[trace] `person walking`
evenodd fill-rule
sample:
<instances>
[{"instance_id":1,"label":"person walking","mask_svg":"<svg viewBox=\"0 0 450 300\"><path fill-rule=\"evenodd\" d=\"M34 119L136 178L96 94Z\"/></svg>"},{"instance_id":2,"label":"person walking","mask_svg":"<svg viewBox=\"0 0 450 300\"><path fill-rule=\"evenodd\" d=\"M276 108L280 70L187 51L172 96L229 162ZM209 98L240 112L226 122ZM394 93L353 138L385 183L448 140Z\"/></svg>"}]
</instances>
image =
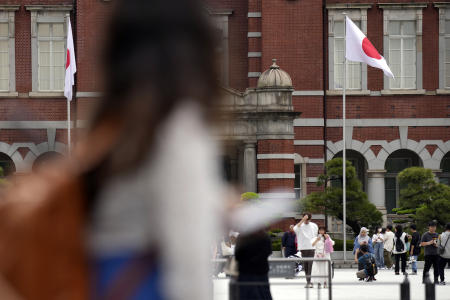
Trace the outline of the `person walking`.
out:
<instances>
[{"instance_id":1,"label":"person walking","mask_svg":"<svg viewBox=\"0 0 450 300\"><path fill-rule=\"evenodd\" d=\"M283 253L286 258L297 253L296 235L294 231L294 225L290 225L289 230L290 231L285 232L282 238L282 247Z\"/></svg>"},{"instance_id":2,"label":"person walking","mask_svg":"<svg viewBox=\"0 0 450 300\"><path fill-rule=\"evenodd\" d=\"M310 213L305 212L302 218L299 223L294 226L294 230L297 236L298 251L299 249L303 258L313 258L315 253L315 249L312 245L312 240L317 237L318 231L318 226L314 223L310 221L312 217ZM311 283L311 279L312 261L305 261L303 264L306 276L307 283L304 288L312 288L313 284Z\"/></svg>"},{"instance_id":3,"label":"person walking","mask_svg":"<svg viewBox=\"0 0 450 300\"><path fill-rule=\"evenodd\" d=\"M102 55L95 60L105 68L99 71L103 96L96 100L96 110L90 124L74 147L69 162L56 166L47 165L37 174L20 180L25 183L22 188L14 187L11 194L2 199L0 210L1 245L0 256L5 259L0 265L2 287L13 287L22 299L136 299L207 300L212 299L211 268L211 247L221 227L224 189L217 160L220 150L213 138L213 110L218 98L214 32L200 2L189 0L166 1L162 0L116 0L114 6ZM1 293L1 299L13 299Z\"/></svg>"},{"instance_id":4,"label":"person walking","mask_svg":"<svg viewBox=\"0 0 450 300\"><path fill-rule=\"evenodd\" d=\"M384 236L384 259L385 265L387 269L392 269L393 264L392 259L392 253L394 244L394 233L392 232L393 228L392 225L388 225L386 228Z\"/></svg>"},{"instance_id":5,"label":"person walking","mask_svg":"<svg viewBox=\"0 0 450 300\"><path fill-rule=\"evenodd\" d=\"M401 266L402 274L405 274L406 264L406 255L407 249L406 244L408 241L407 233L403 232L403 228L401 225L397 225L395 228L394 244L393 251L395 259L395 275L399 275L400 261L401 259Z\"/></svg>"},{"instance_id":6,"label":"person walking","mask_svg":"<svg viewBox=\"0 0 450 300\"><path fill-rule=\"evenodd\" d=\"M410 259L412 263L412 271L409 275L417 275L417 260L420 253L420 240L421 240L419 231L418 233L416 224L411 224L410 227L411 233L412 233L410 237L411 239L410 254Z\"/></svg>"},{"instance_id":7,"label":"person walking","mask_svg":"<svg viewBox=\"0 0 450 300\"><path fill-rule=\"evenodd\" d=\"M438 242L438 234L436 233L436 229L437 223L434 221L430 221L428 225L428 231L423 234L421 240L421 246L424 247L424 254L425 263L423 271L423 277L422 279L423 283L426 283L426 280L429 275L429 272L432 266L433 267L434 275L434 283L437 284L439 275L439 265Z\"/></svg>"},{"instance_id":8,"label":"person walking","mask_svg":"<svg viewBox=\"0 0 450 300\"><path fill-rule=\"evenodd\" d=\"M238 266L239 274L237 280L237 290L230 291L237 297L234 299L243 300L252 300L256 299L265 300L272 300L269 283L268 276L269 269L268 258L272 253L271 241L268 235L262 230L254 233L242 235L239 236L236 243L235 256ZM252 282L255 284L247 284Z\"/></svg>"},{"instance_id":9,"label":"person walking","mask_svg":"<svg viewBox=\"0 0 450 300\"><path fill-rule=\"evenodd\" d=\"M450 237L450 223L447 223L445 228L445 232L442 233L439 239L438 247L440 256L439 267L440 285L445 285L445 268L447 265L450 266L450 241L449 243Z\"/></svg>"},{"instance_id":10,"label":"person walking","mask_svg":"<svg viewBox=\"0 0 450 300\"><path fill-rule=\"evenodd\" d=\"M384 235L382 232L382 228L380 227L376 227L376 229L375 233L372 238L373 245L376 262L378 269L383 269L384 267Z\"/></svg>"},{"instance_id":11,"label":"person walking","mask_svg":"<svg viewBox=\"0 0 450 300\"><path fill-rule=\"evenodd\" d=\"M314 258L320 258L331 259L331 253L333 250L334 241L331 238L326 232L326 228L324 226L320 226L318 235L312 242L312 246L315 247L315 253ZM311 274L313 277L311 281L318 284L318 288L321 288L322 283L324 288L327 288L328 280L327 275L328 277L328 262L323 262L315 261L312 265L312 269ZM324 276L322 277L314 277L316 276Z\"/></svg>"}]
</instances>

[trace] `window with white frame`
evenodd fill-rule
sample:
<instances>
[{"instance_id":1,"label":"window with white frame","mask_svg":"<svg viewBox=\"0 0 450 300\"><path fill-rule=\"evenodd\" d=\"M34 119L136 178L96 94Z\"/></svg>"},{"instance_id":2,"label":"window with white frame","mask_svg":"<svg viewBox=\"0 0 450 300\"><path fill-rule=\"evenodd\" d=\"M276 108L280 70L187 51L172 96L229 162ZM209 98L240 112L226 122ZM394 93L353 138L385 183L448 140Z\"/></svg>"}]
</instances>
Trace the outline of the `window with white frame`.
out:
<instances>
[{"instance_id":1,"label":"window with white frame","mask_svg":"<svg viewBox=\"0 0 450 300\"><path fill-rule=\"evenodd\" d=\"M344 63L344 49L345 51L344 43L345 41L344 37L345 33L344 26L344 20L340 21L336 21L333 23L334 29L334 89L343 89ZM347 63L347 67L346 88L350 90L361 90L362 85L361 76L361 66L362 64L358 62L348 61ZM355 19L354 23L361 29L361 22Z\"/></svg>"},{"instance_id":2,"label":"window with white frame","mask_svg":"<svg viewBox=\"0 0 450 300\"><path fill-rule=\"evenodd\" d=\"M445 24L444 29L445 30L444 37L444 45L445 49L444 56L445 54L444 63L445 70L444 79L444 88L449 89L450 89L450 19L446 19L444 23Z\"/></svg>"},{"instance_id":3,"label":"window with white frame","mask_svg":"<svg viewBox=\"0 0 450 300\"><path fill-rule=\"evenodd\" d=\"M39 91L64 91L65 67L65 23L37 23L38 41L38 83Z\"/></svg>"},{"instance_id":4,"label":"window with white frame","mask_svg":"<svg viewBox=\"0 0 450 300\"><path fill-rule=\"evenodd\" d=\"M32 57L32 87L33 95L47 94L49 93L62 96L64 88L66 53L66 49L67 19L72 8L72 5L27 5L26 9L31 12L31 35Z\"/></svg>"},{"instance_id":5,"label":"window with white frame","mask_svg":"<svg viewBox=\"0 0 450 300\"><path fill-rule=\"evenodd\" d=\"M427 7L427 4L421 3L386 3L377 5L383 9L383 35L384 55L395 77L394 79L384 76L384 90L414 90L423 92L422 57L422 28L423 8Z\"/></svg>"},{"instance_id":6,"label":"window with white frame","mask_svg":"<svg viewBox=\"0 0 450 300\"><path fill-rule=\"evenodd\" d=\"M228 30L228 17L232 12L223 12L223 11L219 13L211 11L210 16L212 23L214 29L215 27L215 33L217 38L220 42L216 49L217 65L219 72L219 81L221 85L225 86L229 86L229 59Z\"/></svg>"},{"instance_id":7,"label":"window with white frame","mask_svg":"<svg viewBox=\"0 0 450 300\"><path fill-rule=\"evenodd\" d=\"M19 10L20 5L6 5L4 6L0 5L0 93L8 93L15 92L15 34L15 11Z\"/></svg>"},{"instance_id":8,"label":"window with white frame","mask_svg":"<svg viewBox=\"0 0 450 300\"><path fill-rule=\"evenodd\" d=\"M435 3L435 7L439 8L439 88L441 91L450 90L450 3Z\"/></svg>"},{"instance_id":9,"label":"window with white frame","mask_svg":"<svg viewBox=\"0 0 450 300\"><path fill-rule=\"evenodd\" d=\"M295 164L294 167L295 178L294 189L296 197L296 199L300 199L303 197L302 190L302 164Z\"/></svg>"},{"instance_id":10,"label":"window with white frame","mask_svg":"<svg viewBox=\"0 0 450 300\"><path fill-rule=\"evenodd\" d=\"M9 53L9 26L8 22L0 22L0 92L9 91L10 71L9 73L10 68Z\"/></svg>"},{"instance_id":11,"label":"window with white frame","mask_svg":"<svg viewBox=\"0 0 450 300\"><path fill-rule=\"evenodd\" d=\"M416 21L411 20L401 21L393 20L388 22L389 44L389 65L395 77L394 79L390 79L389 85L391 89L417 89L416 80Z\"/></svg>"},{"instance_id":12,"label":"window with white frame","mask_svg":"<svg viewBox=\"0 0 450 300\"><path fill-rule=\"evenodd\" d=\"M367 9L372 6L369 4L327 4L328 16L328 41L329 63L329 90L342 90L344 78L344 52L345 16L347 16L360 28L363 33L367 34ZM346 89L356 91L367 91L367 65L356 62L347 61L346 85Z\"/></svg>"}]
</instances>

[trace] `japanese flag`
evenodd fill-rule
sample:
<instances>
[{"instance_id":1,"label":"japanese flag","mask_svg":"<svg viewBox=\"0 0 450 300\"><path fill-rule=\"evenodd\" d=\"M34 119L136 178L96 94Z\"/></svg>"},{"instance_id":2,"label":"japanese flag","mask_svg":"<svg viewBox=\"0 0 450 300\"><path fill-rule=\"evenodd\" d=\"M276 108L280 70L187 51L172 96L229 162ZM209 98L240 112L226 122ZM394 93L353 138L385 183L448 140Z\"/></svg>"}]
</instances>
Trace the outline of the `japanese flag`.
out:
<instances>
[{"instance_id":1,"label":"japanese flag","mask_svg":"<svg viewBox=\"0 0 450 300\"><path fill-rule=\"evenodd\" d=\"M65 80L64 95L69 101L72 100L72 95L73 91L72 86L75 84L74 75L76 72L76 68L75 55L73 39L70 18L66 18L68 19L67 30L67 52L66 67Z\"/></svg>"},{"instance_id":2,"label":"japanese flag","mask_svg":"<svg viewBox=\"0 0 450 300\"><path fill-rule=\"evenodd\" d=\"M346 54L345 56L348 60L353 61L362 62L376 68L382 69L386 76L394 78L394 76L392 72L387 64L385 59L378 52L372 44L368 39L354 23L346 15Z\"/></svg>"}]
</instances>

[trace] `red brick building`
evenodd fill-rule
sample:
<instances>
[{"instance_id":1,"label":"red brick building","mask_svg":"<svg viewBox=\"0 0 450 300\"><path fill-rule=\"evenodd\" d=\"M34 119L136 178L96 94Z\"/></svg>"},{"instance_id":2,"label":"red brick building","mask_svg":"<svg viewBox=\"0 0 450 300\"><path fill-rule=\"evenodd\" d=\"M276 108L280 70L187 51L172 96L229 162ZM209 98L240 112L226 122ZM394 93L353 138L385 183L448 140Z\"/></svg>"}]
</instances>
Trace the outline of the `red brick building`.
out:
<instances>
[{"instance_id":1,"label":"red brick building","mask_svg":"<svg viewBox=\"0 0 450 300\"><path fill-rule=\"evenodd\" d=\"M300 197L318 189L315 177L322 173L324 161L342 155L342 101L344 12L357 24L387 60L396 76L394 81L390 80L379 70L357 63L349 63L347 78L347 136L346 145L348 158L355 166L369 198L381 211L388 213L397 205L399 190L395 175L406 167L418 165L431 169L442 182L449 184L450 151L450 2L401 0L373 1L235 0L224 1L208 0L210 11L224 30L224 49L228 49L225 60L226 85L235 90L244 98L257 86L260 74L270 66L272 57L292 78L292 103L294 111L302 114L294 119L294 138L258 140L256 147L257 163L257 191L264 194L277 187L295 187L296 195Z\"/></svg>"},{"instance_id":2,"label":"red brick building","mask_svg":"<svg viewBox=\"0 0 450 300\"><path fill-rule=\"evenodd\" d=\"M242 185L246 191L257 191L264 197L272 197L279 193L289 197L302 197L318 188L315 183L317 175L322 174L325 161L341 154L343 147L342 135L343 11L355 22L387 60L396 76L394 82L385 77L381 71L361 64L349 63L347 78L347 141L348 157L355 166L370 200L381 210L389 213L398 201L398 185L394 176L408 166L418 165L432 169L440 180L448 184L450 178L450 1L381 0L377 1L259 0L206 0L206 8L221 40L221 79L225 95L224 109L228 112L222 132L218 134L225 143L224 157L226 178ZM3 0L0 6L0 163L7 172L27 172L39 158L54 152L64 153L66 149L66 103L61 86L61 51L64 47L65 19L69 13L74 31L78 70L75 99L72 103L73 127L82 128L92 105L98 99L101 84L97 66L97 53L111 2L102 0ZM270 68L275 57L277 63Z\"/></svg>"}]
</instances>

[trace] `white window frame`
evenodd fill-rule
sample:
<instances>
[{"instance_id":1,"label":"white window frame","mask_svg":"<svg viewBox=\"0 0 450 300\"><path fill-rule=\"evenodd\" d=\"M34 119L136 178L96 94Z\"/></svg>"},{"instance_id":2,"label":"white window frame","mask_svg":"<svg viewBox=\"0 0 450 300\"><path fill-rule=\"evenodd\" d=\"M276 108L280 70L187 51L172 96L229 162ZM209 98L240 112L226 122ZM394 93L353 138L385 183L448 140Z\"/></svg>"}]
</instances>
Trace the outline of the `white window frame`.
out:
<instances>
[{"instance_id":1,"label":"white window frame","mask_svg":"<svg viewBox=\"0 0 450 300\"><path fill-rule=\"evenodd\" d=\"M450 3L435 3L434 6L439 9L439 87L437 91L438 94L450 94L450 86L446 86L446 75L445 56L447 51L446 46L445 39L450 37L450 32L445 32L445 22L450 20Z\"/></svg>"},{"instance_id":2,"label":"white window frame","mask_svg":"<svg viewBox=\"0 0 450 300\"><path fill-rule=\"evenodd\" d=\"M307 180L306 173L307 159L304 158L300 155L296 153L294 155L294 165L299 165L300 167L300 179L299 184L300 188L295 188L295 183L294 186L294 191L295 193L298 189L300 193L300 199L304 198L307 194Z\"/></svg>"},{"instance_id":3,"label":"white window frame","mask_svg":"<svg viewBox=\"0 0 450 300\"><path fill-rule=\"evenodd\" d=\"M26 10L30 11L31 15L31 38L32 60L32 90L29 94L30 97L64 97L64 91L43 91L39 90L39 64L38 41L38 23L63 23L65 35L67 34L66 31L67 18L70 17L69 14L72 9L72 5L26 5ZM64 44L66 44L66 36L64 39Z\"/></svg>"},{"instance_id":4,"label":"white window frame","mask_svg":"<svg viewBox=\"0 0 450 300\"><path fill-rule=\"evenodd\" d=\"M341 94L343 89L336 89L334 86L335 73L334 75L334 48L335 50L334 41L335 41L334 34L334 22L338 21L345 22L345 17L344 12L350 18L355 21L359 21L361 25L361 29L364 34L367 35L367 9L371 8L372 4L358 4L328 4L326 7L328 11L328 78L329 84L327 94ZM361 64L361 89L347 89L347 94L369 94L370 92L367 88L367 64Z\"/></svg>"},{"instance_id":5,"label":"white window frame","mask_svg":"<svg viewBox=\"0 0 450 300\"><path fill-rule=\"evenodd\" d=\"M383 11L383 52L386 60L389 65L389 47L390 41L388 28L390 21L416 21L416 87L411 89L394 89L390 88L390 80L387 76L383 76L384 80L384 88L381 94L393 94L405 92L410 93L415 93L422 94L426 92L423 89L423 76L422 53L422 30L423 8L427 8L427 4L419 3L405 3L393 4L390 3L386 4L377 4Z\"/></svg>"},{"instance_id":6,"label":"white window frame","mask_svg":"<svg viewBox=\"0 0 450 300\"><path fill-rule=\"evenodd\" d=\"M223 57L222 58L221 66L220 83L224 86L228 87L229 85L229 24L229 16L233 13L232 10L216 11L208 10L208 12L212 21L212 26L218 29L223 34L218 38L221 42L220 45L222 52Z\"/></svg>"},{"instance_id":7,"label":"white window frame","mask_svg":"<svg viewBox=\"0 0 450 300\"><path fill-rule=\"evenodd\" d=\"M16 97L19 95L16 91L15 60L15 12L20 9L20 5L0 5L0 23L8 23L8 39L9 71L9 89L4 91L0 91L0 97Z\"/></svg>"}]
</instances>

